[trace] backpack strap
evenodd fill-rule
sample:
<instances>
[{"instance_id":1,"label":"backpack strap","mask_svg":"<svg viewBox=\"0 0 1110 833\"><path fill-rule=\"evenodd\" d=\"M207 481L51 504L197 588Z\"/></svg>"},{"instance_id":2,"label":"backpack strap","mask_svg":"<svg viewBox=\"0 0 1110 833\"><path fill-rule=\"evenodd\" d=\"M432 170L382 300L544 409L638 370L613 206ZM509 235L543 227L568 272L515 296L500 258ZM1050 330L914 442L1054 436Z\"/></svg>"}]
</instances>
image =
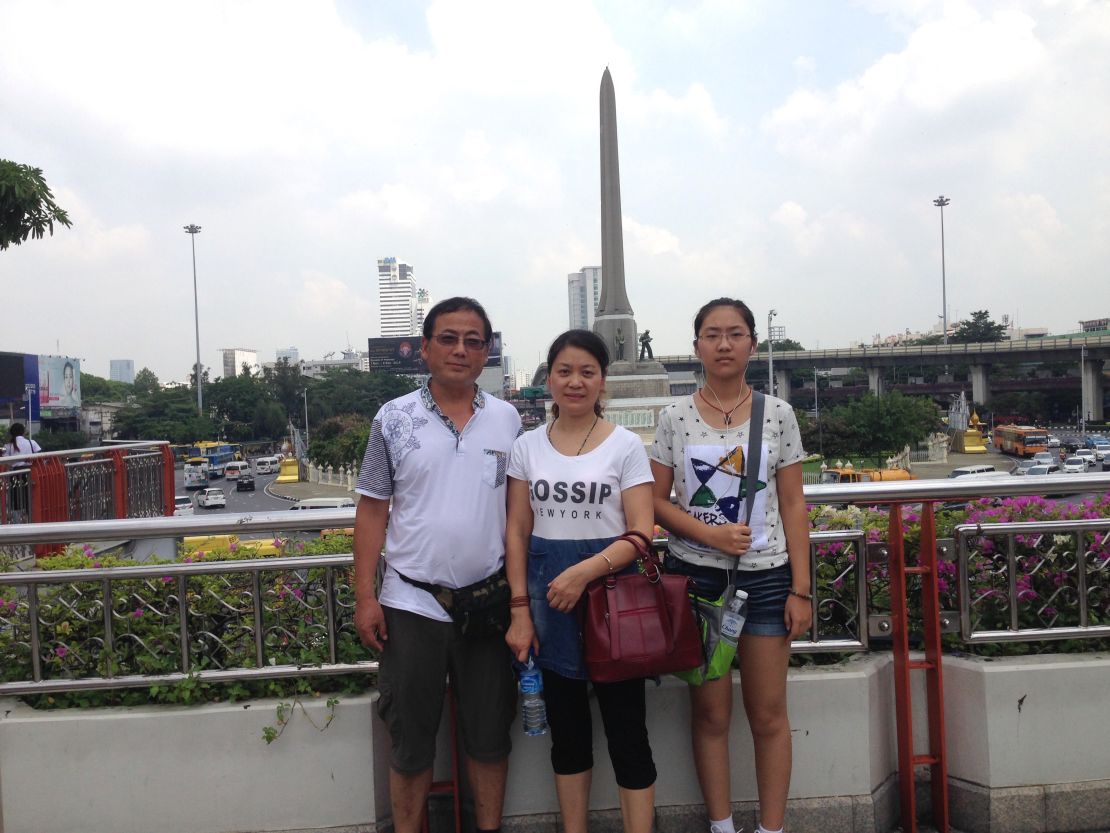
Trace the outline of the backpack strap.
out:
<instances>
[{"instance_id":1,"label":"backpack strap","mask_svg":"<svg viewBox=\"0 0 1110 833\"><path fill-rule=\"evenodd\" d=\"M746 458L745 497L745 523L750 524L756 494L758 490L758 480L762 451L762 441L765 406L765 394L753 390L749 429L748 453Z\"/></svg>"}]
</instances>

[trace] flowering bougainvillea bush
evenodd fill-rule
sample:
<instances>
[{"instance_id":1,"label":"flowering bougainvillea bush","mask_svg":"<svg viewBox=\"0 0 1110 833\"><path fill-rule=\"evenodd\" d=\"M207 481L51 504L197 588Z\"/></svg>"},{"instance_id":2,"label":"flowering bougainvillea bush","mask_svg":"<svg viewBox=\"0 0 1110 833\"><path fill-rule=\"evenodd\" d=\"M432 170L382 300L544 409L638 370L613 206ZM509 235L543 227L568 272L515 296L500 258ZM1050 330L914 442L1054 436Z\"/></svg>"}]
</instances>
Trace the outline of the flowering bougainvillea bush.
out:
<instances>
[{"instance_id":1,"label":"flowering bougainvillea bush","mask_svg":"<svg viewBox=\"0 0 1110 833\"><path fill-rule=\"evenodd\" d=\"M168 576L112 582L111 596L112 651L105 650L105 614L100 581L41 586L38 592L42 673L46 679L163 674L181 671L180 586L177 578ZM189 609L187 649L192 669L251 668L259 664L253 623L254 589L250 572L187 577L184 596ZM261 573L263 664L316 666L328 661L325 569L263 570ZM358 674L218 683L205 682L193 676L172 684L158 684L147 687L43 695L27 698L34 706L46 707L208 702L263 697L281 697L364 690L374 682L371 674ZM0 681L32 679L27 602L12 588L0 589ZM336 654L339 662L356 662L372 656L360 643L352 623L353 603L348 570L335 571ZM63 553L40 561L46 571L134 565L111 555L98 555L87 545L70 547ZM351 552L351 537L333 534L309 541L273 540L278 555L309 555ZM143 565L255 559L268 557L234 543L223 551L183 553L172 561L150 561Z\"/></svg>"},{"instance_id":2,"label":"flowering bougainvillea bush","mask_svg":"<svg viewBox=\"0 0 1110 833\"><path fill-rule=\"evenodd\" d=\"M1110 518L1110 493L1076 502L1053 500L1038 496L978 500L960 509L940 509L936 514L937 538L953 538L960 524L982 524L981 530L969 537L968 590L973 631L1009 630L1015 617L1019 629L1079 626L1080 564L1085 564L1085 583L1089 626L1110 624L1110 534L1103 532L1008 535L992 531L991 524L1031 521L1038 522ZM829 608L835 612L837 601L854 592L856 547L835 541L817 546L817 573L819 597L830 599ZM813 530L863 530L869 544L888 540L889 508L820 506L809 509ZM992 656L1035 653L1100 651L1110 648L1110 639L1053 640L965 645L956 633L944 637L947 649ZM867 595L870 612L890 611L889 563L880 560L867 564ZM958 565L954 559L938 562L938 588L942 610L959 610ZM919 504L900 507L907 564L916 564L920 543L921 521ZM912 638L920 634L920 579L907 576ZM1009 546L1014 546L1017 602L1012 612L1009 603ZM838 624L835 616L826 617L833 626Z\"/></svg>"}]
</instances>

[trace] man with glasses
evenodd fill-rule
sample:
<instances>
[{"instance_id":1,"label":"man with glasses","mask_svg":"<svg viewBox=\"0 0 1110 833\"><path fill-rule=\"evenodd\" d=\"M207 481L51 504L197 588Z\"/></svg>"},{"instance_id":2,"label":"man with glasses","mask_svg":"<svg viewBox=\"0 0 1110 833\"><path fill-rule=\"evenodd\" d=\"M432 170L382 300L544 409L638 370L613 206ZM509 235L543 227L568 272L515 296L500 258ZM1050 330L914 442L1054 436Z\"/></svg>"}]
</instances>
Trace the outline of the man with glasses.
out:
<instances>
[{"instance_id":1,"label":"man with glasses","mask_svg":"<svg viewBox=\"0 0 1110 833\"><path fill-rule=\"evenodd\" d=\"M492 329L484 308L472 298L456 297L437 303L425 316L421 351L430 379L418 390L386 403L375 416L358 481L354 547L356 608L355 625L364 644L380 652L378 711L392 738L390 784L395 833L418 832L431 782L435 745L448 675L454 692L479 832L499 829L510 747L509 728L517 707L515 685L503 633L496 632L508 618L507 583L504 600L481 608L482 618L463 619L463 598L473 586L481 599L499 598L503 582L507 460L514 441L523 429L515 408L479 390L476 383L489 355ZM375 582L384 545L384 561L379 592Z\"/></svg>"}]
</instances>

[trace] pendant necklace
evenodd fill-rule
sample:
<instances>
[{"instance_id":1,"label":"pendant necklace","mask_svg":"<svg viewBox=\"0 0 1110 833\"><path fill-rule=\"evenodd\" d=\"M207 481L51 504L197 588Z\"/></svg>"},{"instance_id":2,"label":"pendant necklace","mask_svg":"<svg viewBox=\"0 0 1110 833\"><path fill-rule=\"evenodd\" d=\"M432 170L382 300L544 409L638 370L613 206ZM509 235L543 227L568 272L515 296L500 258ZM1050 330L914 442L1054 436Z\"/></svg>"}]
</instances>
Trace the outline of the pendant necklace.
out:
<instances>
[{"instance_id":1,"label":"pendant necklace","mask_svg":"<svg viewBox=\"0 0 1110 833\"><path fill-rule=\"evenodd\" d=\"M751 387L742 381L742 391L735 404L731 409L726 410L723 405L720 399L709 385L705 384L703 388L699 390L702 400L710 407L722 414L726 430L730 429L732 422L732 415L751 395ZM707 399L704 392L708 389L718 404L715 405ZM743 387L747 387L747 393L743 392Z\"/></svg>"},{"instance_id":2,"label":"pendant necklace","mask_svg":"<svg viewBox=\"0 0 1110 833\"><path fill-rule=\"evenodd\" d=\"M584 438L575 455L573 456L580 456L583 450L599 420L599 415L595 415L595 418ZM551 437L554 426L557 421L557 416L556 419L552 422L547 431L548 438L550 443L554 448L554 444Z\"/></svg>"}]
</instances>

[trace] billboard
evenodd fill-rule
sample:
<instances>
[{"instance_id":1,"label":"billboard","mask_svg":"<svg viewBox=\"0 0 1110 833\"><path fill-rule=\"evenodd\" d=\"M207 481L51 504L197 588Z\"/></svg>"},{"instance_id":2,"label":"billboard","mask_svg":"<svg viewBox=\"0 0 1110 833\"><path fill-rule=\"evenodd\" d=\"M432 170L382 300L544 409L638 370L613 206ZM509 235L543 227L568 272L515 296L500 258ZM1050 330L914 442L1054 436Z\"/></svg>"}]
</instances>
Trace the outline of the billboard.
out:
<instances>
[{"instance_id":1,"label":"billboard","mask_svg":"<svg viewBox=\"0 0 1110 833\"><path fill-rule=\"evenodd\" d=\"M25 396L24 379L24 354L4 352L0 354L0 401L15 400L20 400Z\"/></svg>"},{"instance_id":2,"label":"billboard","mask_svg":"<svg viewBox=\"0 0 1110 833\"><path fill-rule=\"evenodd\" d=\"M421 336L406 336L400 337L368 338L368 364L372 371L381 371L404 375L424 375L428 372L420 354ZM484 367L497 367L501 366L502 343L501 332L495 331L492 335L488 358Z\"/></svg>"},{"instance_id":3,"label":"billboard","mask_svg":"<svg viewBox=\"0 0 1110 833\"><path fill-rule=\"evenodd\" d=\"M80 372L80 360L70 357L39 355L38 360L38 395L40 418L52 418L76 415L81 405Z\"/></svg>"}]
</instances>

